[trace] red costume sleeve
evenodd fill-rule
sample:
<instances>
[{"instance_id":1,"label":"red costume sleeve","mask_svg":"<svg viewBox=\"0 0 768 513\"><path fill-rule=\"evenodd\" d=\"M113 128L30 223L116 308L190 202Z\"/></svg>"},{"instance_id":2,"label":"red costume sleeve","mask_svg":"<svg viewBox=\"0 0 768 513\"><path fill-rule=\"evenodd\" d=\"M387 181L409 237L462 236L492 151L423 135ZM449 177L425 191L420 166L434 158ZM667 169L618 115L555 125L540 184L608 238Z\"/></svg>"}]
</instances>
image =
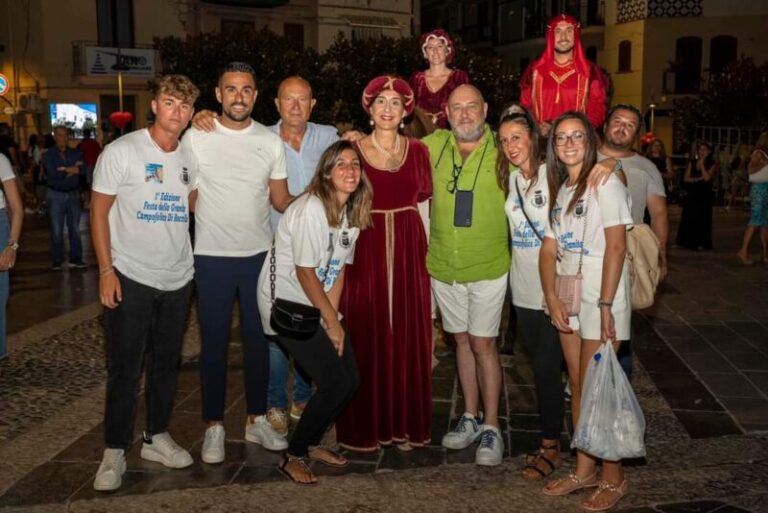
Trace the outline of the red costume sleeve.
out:
<instances>
[{"instance_id":1,"label":"red costume sleeve","mask_svg":"<svg viewBox=\"0 0 768 513\"><path fill-rule=\"evenodd\" d=\"M520 93L520 105L527 109L533 116L534 114L532 102L532 82L533 68L530 64L519 80Z\"/></svg>"},{"instance_id":2,"label":"red costume sleeve","mask_svg":"<svg viewBox=\"0 0 768 513\"><path fill-rule=\"evenodd\" d=\"M598 128L602 126L605 120L606 111L607 89L608 80L598 66L591 64L590 74L589 95L587 99L586 110L586 114L593 127Z\"/></svg>"}]
</instances>

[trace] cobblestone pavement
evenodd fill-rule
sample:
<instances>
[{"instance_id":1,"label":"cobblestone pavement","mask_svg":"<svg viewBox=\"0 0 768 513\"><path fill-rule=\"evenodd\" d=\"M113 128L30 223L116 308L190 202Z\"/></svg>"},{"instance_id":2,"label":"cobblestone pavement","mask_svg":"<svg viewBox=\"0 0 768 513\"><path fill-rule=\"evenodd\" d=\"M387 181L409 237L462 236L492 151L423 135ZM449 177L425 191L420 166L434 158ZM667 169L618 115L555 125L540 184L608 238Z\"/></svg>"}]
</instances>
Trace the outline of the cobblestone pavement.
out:
<instances>
[{"instance_id":1,"label":"cobblestone pavement","mask_svg":"<svg viewBox=\"0 0 768 513\"><path fill-rule=\"evenodd\" d=\"M242 440L244 413L238 343L231 352L227 422L227 461L213 467L198 462L202 434L197 368L194 358L199 342L194 329L189 332L171 431L180 443L190 449L197 462L188 469L172 471L141 460L135 447L128 455L129 469L122 489L112 494L96 494L90 485L100 458L103 403L104 359L98 306L87 302L87 293L77 292L69 299L72 311L58 318L51 309L44 322L17 320L20 330L10 338L11 358L0 362L0 507L5 511L306 511L373 512L406 511L579 511L579 497L544 498L540 484L523 481L519 472L524 453L536 447L538 423L530 367L519 348L513 357L504 357L504 391L500 400L507 455L502 466L488 469L473 466L474 448L451 452L437 446L405 453L389 448L370 455L349 454L353 463L343 471L314 468L322 478L319 487L301 488L286 481L274 468L279 456ZM632 382L647 418L648 457L627 466L631 492L620 504L622 511L653 512L768 511L768 296L768 267L737 267L733 255L746 219L743 213L717 213L715 226L718 251L703 254L672 250L672 272L655 307L635 315L633 341L636 369ZM433 376L433 439L437 443L463 407L456 380L452 353L447 350ZM29 305L46 299L48 292L24 298ZM568 425L563 426L563 443L567 444ZM33 268L26 279L40 280Z\"/></svg>"}]
</instances>

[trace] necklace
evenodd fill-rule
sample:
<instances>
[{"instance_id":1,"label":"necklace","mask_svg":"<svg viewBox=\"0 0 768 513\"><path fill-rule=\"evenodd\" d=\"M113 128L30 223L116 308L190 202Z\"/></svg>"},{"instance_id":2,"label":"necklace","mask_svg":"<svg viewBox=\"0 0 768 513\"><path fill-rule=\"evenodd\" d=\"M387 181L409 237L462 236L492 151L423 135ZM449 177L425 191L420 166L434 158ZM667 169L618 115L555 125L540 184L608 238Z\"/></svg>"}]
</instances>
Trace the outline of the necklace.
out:
<instances>
[{"instance_id":1,"label":"necklace","mask_svg":"<svg viewBox=\"0 0 768 513\"><path fill-rule=\"evenodd\" d=\"M396 139L395 143L394 152L389 151L380 146L375 136L375 130L371 134L371 141L374 148L387 158L385 166L388 169L395 169L399 167L400 163L399 159L397 158L400 148L400 135L396 133Z\"/></svg>"}]
</instances>

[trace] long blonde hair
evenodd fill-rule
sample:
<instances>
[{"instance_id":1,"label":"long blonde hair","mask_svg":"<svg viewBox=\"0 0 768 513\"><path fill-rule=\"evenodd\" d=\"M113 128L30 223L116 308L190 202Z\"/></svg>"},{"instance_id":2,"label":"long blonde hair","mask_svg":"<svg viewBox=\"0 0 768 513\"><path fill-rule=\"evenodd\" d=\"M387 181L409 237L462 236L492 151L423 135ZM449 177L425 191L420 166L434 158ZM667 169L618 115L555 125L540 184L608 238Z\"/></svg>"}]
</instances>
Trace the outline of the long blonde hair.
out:
<instances>
[{"instance_id":1,"label":"long blonde hair","mask_svg":"<svg viewBox=\"0 0 768 513\"><path fill-rule=\"evenodd\" d=\"M343 211L338 208L336 197L336 190L331 179L331 174L336 163L343 151L350 150L354 152L358 160L362 164L363 160L358 149L352 142L341 140L334 143L325 150L320 158L316 171L307 188L307 192L316 196L322 201L329 226L338 227L342 224ZM371 225L371 211L373 194L372 187L365 173L361 171L361 178L358 187L349 197L345 205L347 219L349 226L364 229Z\"/></svg>"}]
</instances>

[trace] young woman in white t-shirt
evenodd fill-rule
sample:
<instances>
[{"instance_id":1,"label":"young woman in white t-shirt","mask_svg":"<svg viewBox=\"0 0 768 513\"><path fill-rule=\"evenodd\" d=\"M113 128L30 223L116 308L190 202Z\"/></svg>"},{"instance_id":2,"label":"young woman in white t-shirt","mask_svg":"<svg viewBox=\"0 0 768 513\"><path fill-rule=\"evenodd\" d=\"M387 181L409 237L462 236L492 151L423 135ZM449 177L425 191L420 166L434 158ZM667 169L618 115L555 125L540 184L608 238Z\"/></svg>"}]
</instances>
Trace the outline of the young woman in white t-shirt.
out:
<instances>
[{"instance_id":1,"label":"young woman in white t-shirt","mask_svg":"<svg viewBox=\"0 0 768 513\"><path fill-rule=\"evenodd\" d=\"M547 166L551 197L557 197L550 208L550 220L540 253L540 273L543 291L553 324L559 332L563 352L567 364L572 395L571 403L574 426L578 423L582 383L589 361L604 341L612 341L616 349L620 341L629 339L631 308L628 271L625 261L627 227L632 224L630 197L627 188L616 175L611 175L605 183L593 188L588 185L589 172L597 159L596 136L589 122L582 113L569 112L562 115L553 125L547 147ZM628 488L620 462L603 461L602 480L597 480L597 459L578 450L576 469L566 477L550 482L544 489L545 495L565 495L584 488L599 487L582 505L587 511L598 511L608 509L627 493ZM581 270L583 276L580 313L576 316L569 317L565 306L555 292L555 272L564 275L577 274L580 258L583 263ZM559 187L559 176L565 170L568 179Z\"/></svg>"},{"instance_id":2,"label":"young woman in white t-shirt","mask_svg":"<svg viewBox=\"0 0 768 513\"><path fill-rule=\"evenodd\" d=\"M352 397L359 385L359 377L351 344L340 321L338 307L344 282L345 264L352 261L355 244L360 232L371 224L372 189L361 170L361 158L355 146L347 141L337 141L321 155L317 170L306 191L287 208L278 226L274 246L274 271L270 270L271 265L264 265L259 280L259 308L266 334L277 335L278 341L317 385L317 390L307 404L293 434L279 471L298 484L315 484L316 478L307 464L309 459L340 468L348 464L347 458L319 445L323 435ZM300 340L276 334L270 323L271 301L271 272L274 272L275 297L314 306L319 310L322 318L321 326L310 339Z\"/></svg>"}]
</instances>

